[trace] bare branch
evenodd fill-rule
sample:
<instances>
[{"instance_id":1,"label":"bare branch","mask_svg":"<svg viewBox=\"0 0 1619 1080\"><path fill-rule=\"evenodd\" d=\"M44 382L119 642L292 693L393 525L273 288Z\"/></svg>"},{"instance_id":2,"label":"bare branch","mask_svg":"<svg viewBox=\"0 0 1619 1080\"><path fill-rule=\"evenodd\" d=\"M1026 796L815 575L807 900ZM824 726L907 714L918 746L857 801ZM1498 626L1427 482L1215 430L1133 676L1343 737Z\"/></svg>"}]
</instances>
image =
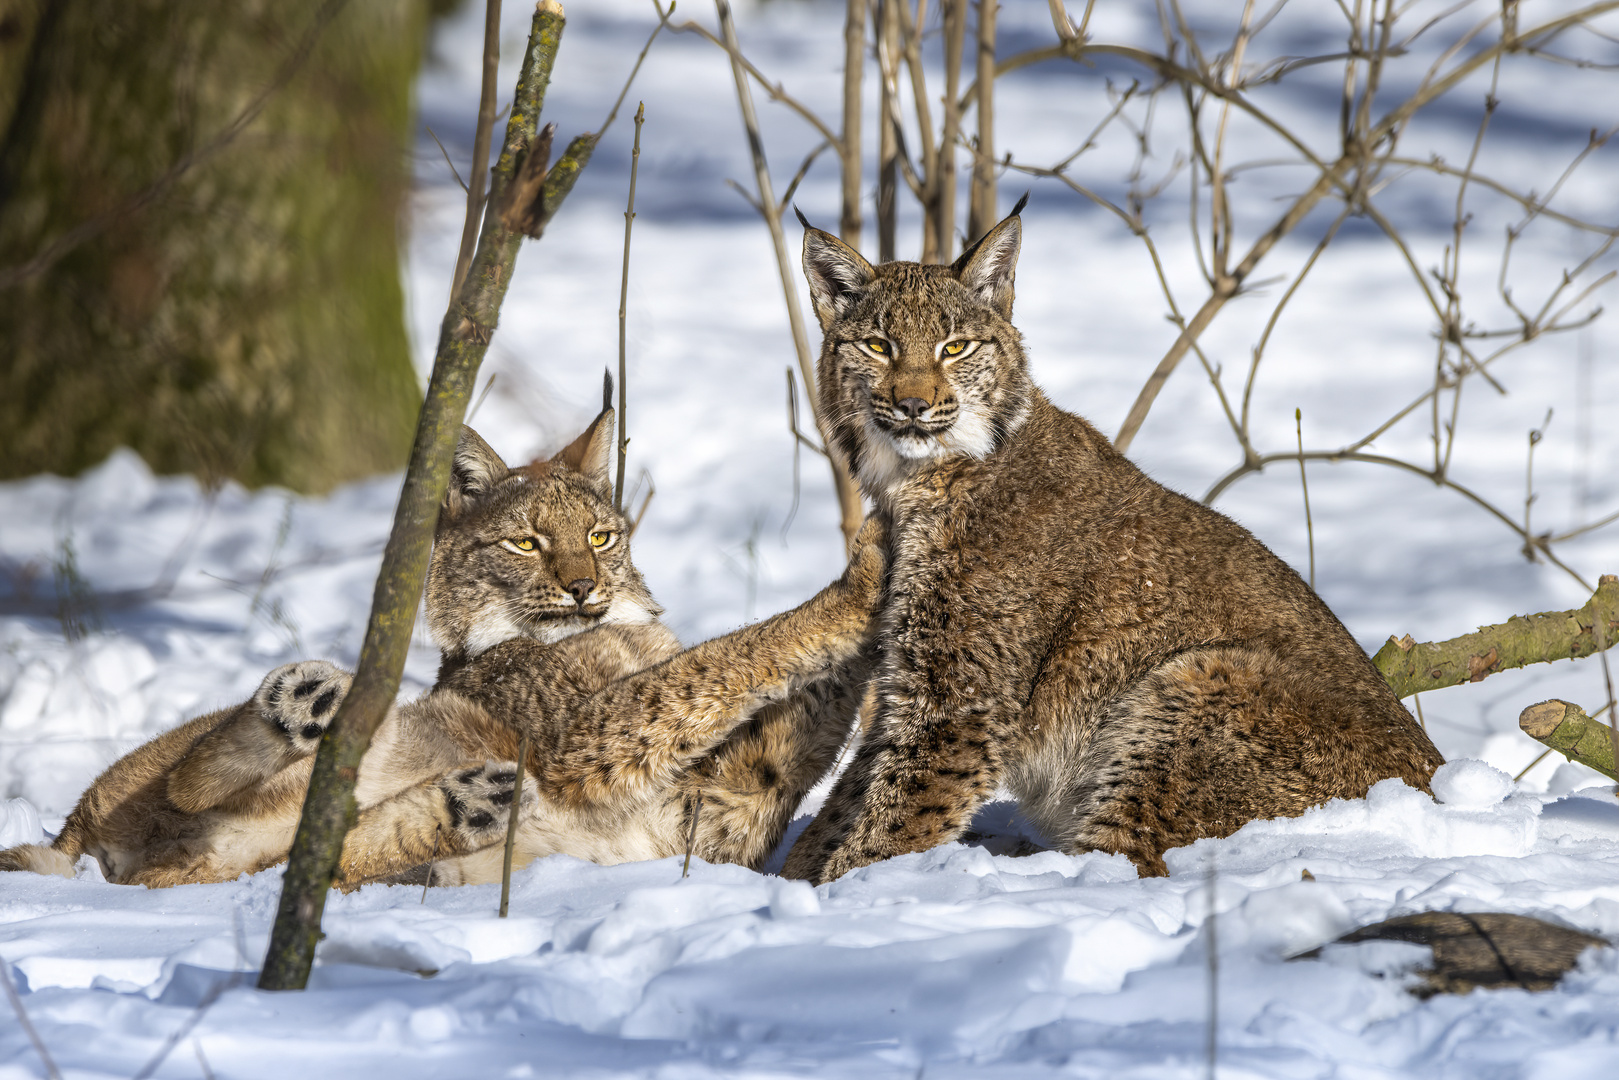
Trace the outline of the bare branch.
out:
<instances>
[{"instance_id":1,"label":"bare branch","mask_svg":"<svg viewBox=\"0 0 1619 1080\"><path fill-rule=\"evenodd\" d=\"M498 76L501 0L486 0L486 6L479 109L477 116L472 160L469 169L469 183L463 185L467 198L467 206L457 260L452 280L451 298L458 295L472 260L484 208L485 182L495 114Z\"/></svg>"}]
</instances>

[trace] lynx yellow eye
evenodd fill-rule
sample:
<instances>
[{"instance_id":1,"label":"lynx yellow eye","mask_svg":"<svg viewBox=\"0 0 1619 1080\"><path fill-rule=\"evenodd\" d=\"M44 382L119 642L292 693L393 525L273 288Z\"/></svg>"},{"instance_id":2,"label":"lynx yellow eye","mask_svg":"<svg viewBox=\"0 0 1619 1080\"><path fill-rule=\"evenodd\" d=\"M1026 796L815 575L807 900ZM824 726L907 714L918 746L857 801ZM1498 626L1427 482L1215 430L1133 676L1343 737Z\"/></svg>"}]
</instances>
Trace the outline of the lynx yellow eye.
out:
<instances>
[{"instance_id":1,"label":"lynx yellow eye","mask_svg":"<svg viewBox=\"0 0 1619 1080\"><path fill-rule=\"evenodd\" d=\"M960 355L967 349L968 342L961 340L954 340L944 344L942 350L943 355L947 357L952 357Z\"/></svg>"},{"instance_id":2,"label":"lynx yellow eye","mask_svg":"<svg viewBox=\"0 0 1619 1080\"><path fill-rule=\"evenodd\" d=\"M506 539L505 544L517 552L526 554L533 553L537 548L537 543L533 538L529 537Z\"/></svg>"},{"instance_id":3,"label":"lynx yellow eye","mask_svg":"<svg viewBox=\"0 0 1619 1080\"><path fill-rule=\"evenodd\" d=\"M614 534L611 531L599 530L589 534L589 541L592 547L599 550L604 549L610 545L614 538Z\"/></svg>"},{"instance_id":4,"label":"lynx yellow eye","mask_svg":"<svg viewBox=\"0 0 1619 1080\"><path fill-rule=\"evenodd\" d=\"M869 337L863 342L864 346L871 352L880 356L885 356L889 355L890 347L886 339L879 337Z\"/></svg>"}]
</instances>

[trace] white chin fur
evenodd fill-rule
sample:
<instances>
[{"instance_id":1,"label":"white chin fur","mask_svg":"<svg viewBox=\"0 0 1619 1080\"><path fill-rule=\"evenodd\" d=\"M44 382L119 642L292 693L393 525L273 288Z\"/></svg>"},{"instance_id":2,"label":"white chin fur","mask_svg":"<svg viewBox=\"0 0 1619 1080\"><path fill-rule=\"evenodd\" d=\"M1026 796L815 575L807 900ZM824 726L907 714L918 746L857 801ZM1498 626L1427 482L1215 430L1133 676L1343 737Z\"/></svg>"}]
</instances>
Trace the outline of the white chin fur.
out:
<instances>
[{"instance_id":1,"label":"white chin fur","mask_svg":"<svg viewBox=\"0 0 1619 1080\"><path fill-rule=\"evenodd\" d=\"M484 615L470 626L464 646L469 655L476 656L507 640L522 636L522 632L510 618L502 613L497 612ZM442 649L446 647L445 642L439 642Z\"/></svg>"},{"instance_id":2,"label":"white chin fur","mask_svg":"<svg viewBox=\"0 0 1619 1080\"><path fill-rule=\"evenodd\" d=\"M945 432L937 438L936 442L943 454L960 454L979 459L986 457L994 448L994 437L992 428L984 411L974 408L965 408L960 411L954 424Z\"/></svg>"},{"instance_id":3,"label":"white chin fur","mask_svg":"<svg viewBox=\"0 0 1619 1080\"><path fill-rule=\"evenodd\" d=\"M937 436L892 436L869 421L866 426L866 440L860 468L862 482L871 490L885 490L905 478L917 467L928 461L961 455L982 460L994 449L994 434L985 411L974 407L962 409L949 429Z\"/></svg>"},{"instance_id":4,"label":"white chin fur","mask_svg":"<svg viewBox=\"0 0 1619 1080\"><path fill-rule=\"evenodd\" d=\"M632 624L649 623L656 620L656 613L637 600L621 593L615 596L599 622L610 624Z\"/></svg>"},{"instance_id":5,"label":"white chin fur","mask_svg":"<svg viewBox=\"0 0 1619 1080\"><path fill-rule=\"evenodd\" d=\"M466 653L475 657L508 640L525 637L546 644L553 644L604 624L637 624L655 622L658 614L637 599L620 594L616 596L602 616L590 618L570 616L539 621L526 630L522 629L505 614L498 610L486 613L470 627L464 646ZM453 645L434 636L441 649L450 650Z\"/></svg>"}]
</instances>

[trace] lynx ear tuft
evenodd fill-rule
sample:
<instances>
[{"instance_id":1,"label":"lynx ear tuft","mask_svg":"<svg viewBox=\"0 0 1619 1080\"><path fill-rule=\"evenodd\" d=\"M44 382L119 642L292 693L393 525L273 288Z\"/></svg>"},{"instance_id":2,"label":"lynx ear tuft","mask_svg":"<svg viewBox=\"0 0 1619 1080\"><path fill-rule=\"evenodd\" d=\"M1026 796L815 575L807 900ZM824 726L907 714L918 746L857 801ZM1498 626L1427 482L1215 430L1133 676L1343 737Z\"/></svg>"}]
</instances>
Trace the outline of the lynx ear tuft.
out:
<instances>
[{"instance_id":1,"label":"lynx ear tuft","mask_svg":"<svg viewBox=\"0 0 1619 1080\"><path fill-rule=\"evenodd\" d=\"M615 425L615 411L605 407L580 436L553 457L551 462L562 464L584 475L602 492L611 494L611 463Z\"/></svg>"},{"instance_id":2,"label":"lynx ear tuft","mask_svg":"<svg viewBox=\"0 0 1619 1080\"><path fill-rule=\"evenodd\" d=\"M446 517L454 517L460 514L469 502L485 494L510 472L508 467L489 445L470 427L463 425L454 456L450 480L446 493L443 510Z\"/></svg>"},{"instance_id":3,"label":"lynx ear tuft","mask_svg":"<svg viewBox=\"0 0 1619 1080\"><path fill-rule=\"evenodd\" d=\"M830 234L810 226L800 212L799 216L805 227L802 261L804 273L809 284L815 312L824 332L838 318L846 313L859 295L876 277L873 268L858 252Z\"/></svg>"},{"instance_id":4,"label":"lynx ear tuft","mask_svg":"<svg viewBox=\"0 0 1619 1080\"><path fill-rule=\"evenodd\" d=\"M958 279L984 303L998 312L1003 318L1010 319L1013 307L1015 270L1021 244L1021 220L1019 214L1028 200L1026 194L1018 202L1010 214L958 258L951 268Z\"/></svg>"}]
</instances>

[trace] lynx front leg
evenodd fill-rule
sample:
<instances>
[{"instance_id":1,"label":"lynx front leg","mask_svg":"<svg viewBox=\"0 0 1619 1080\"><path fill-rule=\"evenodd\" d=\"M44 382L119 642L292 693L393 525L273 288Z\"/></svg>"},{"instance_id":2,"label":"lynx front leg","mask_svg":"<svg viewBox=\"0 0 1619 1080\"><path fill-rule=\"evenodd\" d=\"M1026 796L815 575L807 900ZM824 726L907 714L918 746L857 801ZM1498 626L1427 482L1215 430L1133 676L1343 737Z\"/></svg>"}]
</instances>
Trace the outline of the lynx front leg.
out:
<instances>
[{"instance_id":1,"label":"lynx front leg","mask_svg":"<svg viewBox=\"0 0 1619 1080\"><path fill-rule=\"evenodd\" d=\"M504 839L518 775L515 762L487 762L466 765L416 786L362 811L345 841L341 862L339 887L349 891L363 883L393 875L436 859L447 858L474 852ZM537 789L532 779L525 782L521 814L528 814L537 804Z\"/></svg>"},{"instance_id":2,"label":"lynx front leg","mask_svg":"<svg viewBox=\"0 0 1619 1080\"><path fill-rule=\"evenodd\" d=\"M271 778L293 764L312 756L351 682L350 674L325 661L313 660L283 665L268 674L250 700L196 743L171 773L168 786L169 799L179 808L194 814L217 806L229 798Z\"/></svg>"},{"instance_id":3,"label":"lynx front leg","mask_svg":"<svg viewBox=\"0 0 1619 1080\"><path fill-rule=\"evenodd\" d=\"M995 792L1002 766L997 748L1005 742L993 734L1000 725L993 715L960 716L926 696L895 696L891 691L881 695L883 706L856 758L836 784L824 808L791 850L782 874L818 884L837 879L849 870L904 853L924 850L959 837L979 806Z\"/></svg>"}]
</instances>

